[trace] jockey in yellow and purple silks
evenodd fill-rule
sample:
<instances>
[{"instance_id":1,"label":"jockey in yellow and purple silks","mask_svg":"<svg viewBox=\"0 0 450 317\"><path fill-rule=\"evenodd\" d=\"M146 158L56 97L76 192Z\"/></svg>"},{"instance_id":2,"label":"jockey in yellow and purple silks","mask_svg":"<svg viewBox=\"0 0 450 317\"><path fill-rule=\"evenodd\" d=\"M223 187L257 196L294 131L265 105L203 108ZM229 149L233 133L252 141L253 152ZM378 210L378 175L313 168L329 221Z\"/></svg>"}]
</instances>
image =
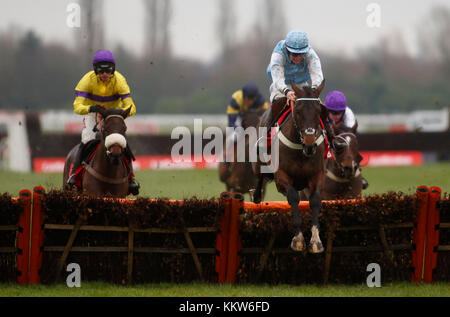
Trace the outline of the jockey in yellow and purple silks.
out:
<instances>
[{"instance_id":1,"label":"jockey in yellow and purple silks","mask_svg":"<svg viewBox=\"0 0 450 317\"><path fill-rule=\"evenodd\" d=\"M115 70L115 59L113 54L107 50L98 50L93 57L93 66L94 70L87 73L83 77L79 82L75 89L76 98L73 105L75 113L83 115L84 127L82 131L81 142L74 159L72 170L67 183L71 185L75 185L75 172L81 163L81 157L84 146L90 141L96 139L96 134L94 131L97 121L97 112L102 108L118 108L127 109L131 107L129 116L136 114L136 108L130 94L130 89L124 76ZM133 178L130 178L130 193L137 195L139 191L139 186ZM127 154L132 157L132 154L127 142ZM130 168L132 169L131 160L130 158Z\"/></svg>"}]
</instances>

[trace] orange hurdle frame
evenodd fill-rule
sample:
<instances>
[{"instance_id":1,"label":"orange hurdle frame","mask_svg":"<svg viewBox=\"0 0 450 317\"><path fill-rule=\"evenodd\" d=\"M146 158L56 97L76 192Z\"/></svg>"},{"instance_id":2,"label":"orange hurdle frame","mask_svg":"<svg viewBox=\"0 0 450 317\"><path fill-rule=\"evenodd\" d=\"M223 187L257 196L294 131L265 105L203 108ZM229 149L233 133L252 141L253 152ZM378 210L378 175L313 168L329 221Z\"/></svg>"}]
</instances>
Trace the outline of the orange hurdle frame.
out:
<instances>
[{"instance_id":1,"label":"orange hurdle frame","mask_svg":"<svg viewBox=\"0 0 450 317\"><path fill-rule=\"evenodd\" d=\"M223 192L220 197L220 202L224 208L224 214L217 233L216 246L215 269L218 275L217 282L235 284L240 260L240 253L242 246L239 229L239 215L246 211L262 212L275 210L282 211L290 211L290 206L286 201L264 202L257 204L250 202L244 202L243 194ZM28 190L21 190L18 197L23 203L23 212L19 218L17 241L17 284L40 283L39 275L42 264L42 251L44 239L44 211L42 207L42 197L45 193L45 189L39 186L35 186L32 193ZM414 282L422 282L431 283L437 262L437 248L439 244L439 234L440 212L438 203L441 198L441 188L435 187L419 186L416 191L417 199L417 215L413 232L412 265L414 270L410 279ZM348 204L365 203L365 198L341 201L322 201L322 205L330 205L343 202ZM309 202L299 202L299 211L305 211L310 209ZM170 200L167 202L182 205L183 200ZM120 199L120 203L129 204L134 200ZM158 201L156 198L150 201Z\"/></svg>"}]
</instances>

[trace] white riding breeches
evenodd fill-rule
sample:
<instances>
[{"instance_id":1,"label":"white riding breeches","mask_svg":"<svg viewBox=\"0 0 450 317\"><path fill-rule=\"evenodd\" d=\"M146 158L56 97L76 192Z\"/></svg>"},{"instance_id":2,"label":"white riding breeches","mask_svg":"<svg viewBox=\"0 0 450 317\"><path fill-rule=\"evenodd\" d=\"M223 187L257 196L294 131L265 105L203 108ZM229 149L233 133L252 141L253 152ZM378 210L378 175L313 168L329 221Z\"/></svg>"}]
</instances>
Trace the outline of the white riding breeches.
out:
<instances>
[{"instance_id":1,"label":"white riding breeches","mask_svg":"<svg viewBox=\"0 0 450 317\"><path fill-rule=\"evenodd\" d=\"M84 144L96 138L96 134L93 130L96 124L96 113L90 113L86 115L85 115L83 119L84 127L81 134L81 142Z\"/></svg>"}]
</instances>

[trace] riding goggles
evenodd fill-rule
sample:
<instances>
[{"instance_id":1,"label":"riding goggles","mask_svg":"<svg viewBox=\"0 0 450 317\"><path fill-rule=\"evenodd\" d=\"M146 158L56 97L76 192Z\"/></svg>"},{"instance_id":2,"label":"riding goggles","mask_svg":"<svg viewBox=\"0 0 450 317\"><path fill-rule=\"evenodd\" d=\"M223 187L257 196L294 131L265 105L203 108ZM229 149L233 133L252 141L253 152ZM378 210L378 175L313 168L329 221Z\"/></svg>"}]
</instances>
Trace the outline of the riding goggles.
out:
<instances>
[{"instance_id":1,"label":"riding goggles","mask_svg":"<svg viewBox=\"0 0 450 317\"><path fill-rule=\"evenodd\" d=\"M339 115L344 114L345 110L329 110L329 114L330 113L334 115Z\"/></svg>"},{"instance_id":2,"label":"riding goggles","mask_svg":"<svg viewBox=\"0 0 450 317\"><path fill-rule=\"evenodd\" d=\"M304 53L294 53L289 51L289 55L292 55L290 56L295 57L300 56L306 54Z\"/></svg>"},{"instance_id":3,"label":"riding goggles","mask_svg":"<svg viewBox=\"0 0 450 317\"><path fill-rule=\"evenodd\" d=\"M95 73L97 74L106 73L110 73L110 74L114 73L115 69L114 65L109 63L108 64L104 63L106 64L98 64L94 66Z\"/></svg>"}]
</instances>

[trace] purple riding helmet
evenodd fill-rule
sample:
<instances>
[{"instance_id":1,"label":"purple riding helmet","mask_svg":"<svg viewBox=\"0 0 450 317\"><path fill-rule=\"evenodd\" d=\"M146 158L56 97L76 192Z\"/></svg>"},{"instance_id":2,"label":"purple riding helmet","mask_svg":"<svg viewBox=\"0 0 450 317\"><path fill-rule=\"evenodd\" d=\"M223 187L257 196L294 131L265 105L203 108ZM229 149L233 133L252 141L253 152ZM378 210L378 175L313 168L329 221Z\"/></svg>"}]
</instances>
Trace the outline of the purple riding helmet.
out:
<instances>
[{"instance_id":1,"label":"purple riding helmet","mask_svg":"<svg viewBox=\"0 0 450 317\"><path fill-rule=\"evenodd\" d=\"M103 69L108 70L112 73L114 73L115 69L115 58L113 54L108 50L99 50L94 54L93 61L92 61L95 72L97 73Z\"/></svg>"},{"instance_id":2,"label":"purple riding helmet","mask_svg":"<svg viewBox=\"0 0 450 317\"><path fill-rule=\"evenodd\" d=\"M331 111L343 111L345 110L347 106L346 102L346 98L344 94L342 92L338 91L332 91L327 94L326 98L325 103L326 108Z\"/></svg>"}]
</instances>

